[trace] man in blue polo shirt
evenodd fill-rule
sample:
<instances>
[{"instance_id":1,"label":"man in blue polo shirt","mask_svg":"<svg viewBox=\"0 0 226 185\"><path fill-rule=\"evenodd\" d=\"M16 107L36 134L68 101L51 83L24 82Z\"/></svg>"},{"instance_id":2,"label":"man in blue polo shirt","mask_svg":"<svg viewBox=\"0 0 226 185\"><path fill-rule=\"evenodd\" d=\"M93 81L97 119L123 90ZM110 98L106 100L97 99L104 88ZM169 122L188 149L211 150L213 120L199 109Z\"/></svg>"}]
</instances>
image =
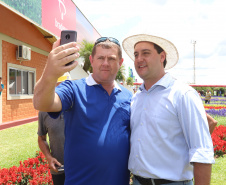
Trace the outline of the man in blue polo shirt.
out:
<instances>
[{"instance_id":1,"label":"man in blue polo shirt","mask_svg":"<svg viewBox=\"0 0 226 185\"><path fill-rule=\"evenodd\" d=\"M122 86L117 84L114 80L119 69L123 62L121 47L119 42L113 38L103 37L98 39L95 43L92 54L90 57L90 61L93 68L93 73L89 77L74 81L65 81L55 89L57 79L66 72L71 70L77 66L77 61L67 67L65 64L79 57L79 48L76 43L70 43L63 46L59 46L59 39L54 45L54 49L50 52L47 63L42 76L35 86L34 97L33 101L35 108L42 111L49 112L52 117L57 117L62 112L64 112L65 128L65 144L64 155L65 177L65 185L129 185L129 179L128 162L130 143L129 144L130 129L129 125L130 117L130 100L133 94Z\"/></svg>"}]
</instances>

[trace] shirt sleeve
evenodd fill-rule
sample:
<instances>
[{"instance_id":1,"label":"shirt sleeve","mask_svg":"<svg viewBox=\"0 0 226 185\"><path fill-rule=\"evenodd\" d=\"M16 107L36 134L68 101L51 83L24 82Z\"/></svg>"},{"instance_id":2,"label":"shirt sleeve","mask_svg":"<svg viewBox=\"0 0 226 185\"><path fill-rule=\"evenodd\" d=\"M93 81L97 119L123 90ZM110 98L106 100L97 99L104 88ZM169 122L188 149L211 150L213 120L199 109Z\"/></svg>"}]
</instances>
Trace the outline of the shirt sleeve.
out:
<instances>
[{"instance_id":1,"label":"shirt sleeve","mask_svg":"<svg viewBox=\"0 0 226 185\"><path fill-rule=\"evenodd\" d=\"M185 138L189 148L189 160L192 164L194 162L203 163L207 163L211 164L215 162L214 159L214 154L212 140L210 135L209 130L207 119L204 107L202 102L200 98L196 92L192 90L188 90L184 95L183 93L180 103L178 103L178 115L182 128Z\"/></svg>"},{"instance_id":2,"label":"shirt sleeve","mask_svg":"<svg viewBox=\"0 0 226 185\"><path fill-rule=\"evenodd\" d=\"M58 118L61 113L68 110L72 108L74 100L74 90L76 89L73 85L72 81L68 80L67 80L63 82L58 86L57 86L55 91L58 95L61 101L62 105L62 111L58 112L50 112L47 114L51 115L49 116L55 119Z\"/></svg>"},{"instance_id":3,"label":"shirt sleeve","mask_svg":"<svg viewBox=\"0 0 226 185\"><path fill-rule=\"evenodd\" d=\"M45 125L45 121L44 114L43 112L39 112L38 119L38 133L36 133L40 136L46 135L48 131Z\"/></svg>"}]
</instances>

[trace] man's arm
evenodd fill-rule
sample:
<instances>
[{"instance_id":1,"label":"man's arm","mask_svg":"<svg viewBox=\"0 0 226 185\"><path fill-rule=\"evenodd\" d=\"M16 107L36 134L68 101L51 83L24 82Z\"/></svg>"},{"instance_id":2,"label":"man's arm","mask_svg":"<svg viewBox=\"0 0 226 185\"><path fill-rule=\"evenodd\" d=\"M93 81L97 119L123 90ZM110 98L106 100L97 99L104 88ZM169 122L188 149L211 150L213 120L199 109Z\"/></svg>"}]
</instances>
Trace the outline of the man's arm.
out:
<instances>
[{"instance_id":1,"label":"man's arm","mask_svg":"<svg viewBox=\"0 0 226 185\"><path fill-rule=\"evenodd\" d=\"M66 66L64 65L69 62L74 60L79 57L78 50L79 52L79 48L75 42L73 42L60 46L60 40L58 40L54 43L53 48L54 49L50 52L45 68L41 77L38 81L35 86L34 93L33 102L35 109L46 112L57 112L61 111L62 107L62 105L61 101L59 97L55 92L56 82L57 84L57 79L61 76L66 72L70 71L76 67L78 63L76 62L70 65Z\"/></svg>"},{"instance_id":2,"label":"man's arm","mask_svg":"<svg viewBox=\"0 0 226 185\"><path fill-rule=\"evenodd\" d=\"M211 176L211 172L212 166L211 164L198 163L194 163L194 185L210 185Z\"/></svg>"},{"instance_id":3,"label":"man's arm","mask_svg":"<svg viewBox=\"0 0 226 185\"><path fill-rule=\"evenodd\" d=\"M207 115L207 119L209 127L209 131L211 135L212 134L218 122L212 117L208 114L205 115Z\"/></svg>"},{"instance_id":4,"label":"man's arm","mask_svg":"<svg viewBox=\"0 0 226 185\"><path fill-rule=\"evenodd\" d=\"M57 159L53 157L52 156L50 152L49 146L46 140L46 135L42 135L44 136L38 136L38 144L40 149L45 156L48 162L50 168L56 172L58 172L57 167L56 169L56 165L59 166L61 166L61 163L57 161Z\"/></svg>"}]
</instances>

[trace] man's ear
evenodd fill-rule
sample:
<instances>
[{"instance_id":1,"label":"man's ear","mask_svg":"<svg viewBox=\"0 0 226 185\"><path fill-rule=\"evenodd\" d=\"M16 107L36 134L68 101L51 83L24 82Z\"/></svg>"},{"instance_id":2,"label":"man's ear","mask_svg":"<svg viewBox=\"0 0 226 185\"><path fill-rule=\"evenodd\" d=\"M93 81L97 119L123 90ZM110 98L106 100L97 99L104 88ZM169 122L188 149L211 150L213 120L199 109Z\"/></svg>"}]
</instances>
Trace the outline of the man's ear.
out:
<instances>
[{"instance_id":1,"label":"man's ear","mask_svg":"<svg viewBox=\"0 0 226 185\"><path fill-rule=\"evenodd\" d=\"M161 60L162 64L166 58L166 53L167 52L163 51L160 53Z\"/></svg>"},{"instance_id":2,"label":"man's ear","mask_svg":"<svg viewBox=\"0 0 226 185\"><path fill-rule=\"evenodd\" d=\"M120 67L121 66L124 60L122 57L119 63Z\"/></svg>"},{"instance_id":3,"label":"man's ear","mask_svg":"<svg viewBox=\"0 0 226 185\"><path fill-rule=\"evenodd\" d=\"M90 54L89 59L92 67L93 61L92 54L91 56Z\"/></svg>"}]
</instances>

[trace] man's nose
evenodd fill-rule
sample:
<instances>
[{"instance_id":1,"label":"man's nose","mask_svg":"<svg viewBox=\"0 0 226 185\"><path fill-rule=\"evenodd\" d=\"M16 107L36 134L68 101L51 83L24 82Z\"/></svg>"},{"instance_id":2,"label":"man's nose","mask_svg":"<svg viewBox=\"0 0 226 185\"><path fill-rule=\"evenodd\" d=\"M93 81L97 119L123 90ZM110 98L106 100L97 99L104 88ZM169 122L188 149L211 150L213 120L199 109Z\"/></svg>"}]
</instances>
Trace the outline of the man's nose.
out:
<instances>
[{"instance_id":1,"label":"man's nose","mask_svg":"<svg viewBox=\"0 0 226 185\"><path fill-rule=\"evenodd\" d=\"M141 55L137 55L135 59L138 63L139 62L143 61L143 57Z\"/></svg>"},{"instance_id":2,"label":"man's nose","mask_svg":"<svg viewBox=\"0 0 226 185\"><path fill-rule=\"evenodd\" d=\"M108 65L109 63L108 59L106 58L105 58L102 64L103 65Z\"/></svg>"}]
</instances>

